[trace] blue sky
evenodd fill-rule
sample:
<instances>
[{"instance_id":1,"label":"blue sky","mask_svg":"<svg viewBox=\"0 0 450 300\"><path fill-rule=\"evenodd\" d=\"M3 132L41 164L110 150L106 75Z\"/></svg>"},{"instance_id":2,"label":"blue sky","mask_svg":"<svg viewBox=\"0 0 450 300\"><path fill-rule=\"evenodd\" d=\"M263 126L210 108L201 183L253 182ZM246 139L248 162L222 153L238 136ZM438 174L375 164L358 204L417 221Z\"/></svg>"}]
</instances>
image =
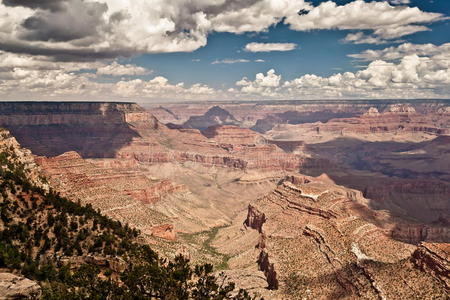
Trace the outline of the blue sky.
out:
<instances>
[{"instance_id":1,"label":"blue sky","mask_svg":"<svg viewBox=\"0 0 450 300\"><path fill-rule=\"evenodd\" d=\"M333 1L303 0L152 0L58 0L35 4L2 0L0 4L0 58L0 99L75 100L133 99L143 102L174 100L265 99L372 98L450 98L450 0L337 0Z\"/></svg>"},{"instance_id":2,"label":"blue sky","mask_svg":"<svg viewBox=\"0 0 450 300\"><path fill-rule=\"evenodd\" d=\"M154 74L162 75L176 82L184 82L188 84L202 82L217 88L225 86L230 87L238 80L244 76L251 77L258 73L274 68L285 78L289 80L305 74L316 74L322 76L326 76L345 71L356 71L368 63L356 61L346 54L357 53L367 49L382 49L389 46L401 44L397 42L377 45L369 44L363 44L357 45L341 41L352 30L314 30L307 32L300 32L292 30L284 24L279 24L270 27L268 32L235 34L227 33L214 33L209 36L207 45L193 52L181 53L146 54L124 61L142 66L154 70ZM418 44L431 43L438 45L450 42L450 24L448 20L434 23L428 25L433 31L420 32L401 38L405 41ZM284 52L273 52L251 53L243 50L246 44L253 42L261 42L294 43L298 44L298 48L292 51ZM444 13L450 16L450 0L436 0L432 1L424 0L410 2L409 6L417 6L423 11ZM219 64L211 64L215 61L227 59L245 59L253 61L249 63ZM334 1L339 4L344 4L352 1ZM311 1L316 5L326 1ZM260 58L266 62L253 62Z\"/></svg>"}]
</instances>

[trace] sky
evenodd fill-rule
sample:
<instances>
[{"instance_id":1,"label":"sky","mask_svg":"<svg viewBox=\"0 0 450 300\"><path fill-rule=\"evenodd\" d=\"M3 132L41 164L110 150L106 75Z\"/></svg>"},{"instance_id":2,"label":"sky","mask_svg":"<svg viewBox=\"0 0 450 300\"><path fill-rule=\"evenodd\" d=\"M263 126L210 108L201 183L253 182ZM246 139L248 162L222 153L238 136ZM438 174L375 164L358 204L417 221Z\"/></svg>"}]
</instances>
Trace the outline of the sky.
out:
<instances>
[{"instance_id":1,"label":"sky","mask_svg":"<svg viewBox=\"0 0 450 300\"><path fill-rule=\"evenodd\" d=\"M290 0L0 0L0 100L89 100L134 101L142 103L202 100L280 100L421 98L450 98L450 0L385 0L381 1L347 0L322 1Z\"/></svg>"}]
</instances>

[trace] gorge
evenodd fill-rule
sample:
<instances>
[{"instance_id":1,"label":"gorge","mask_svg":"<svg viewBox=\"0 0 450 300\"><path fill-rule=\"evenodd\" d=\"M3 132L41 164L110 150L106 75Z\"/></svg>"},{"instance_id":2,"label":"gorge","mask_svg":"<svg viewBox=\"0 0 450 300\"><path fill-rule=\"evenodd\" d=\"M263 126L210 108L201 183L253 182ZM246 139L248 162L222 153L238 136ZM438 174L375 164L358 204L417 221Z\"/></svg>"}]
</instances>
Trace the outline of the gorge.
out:
<instances>
[{"instance_id":1,"label":"gorge","mask_svg":"<svg viewBox=\"0 0 450 300\"><path fill-rule=\"evenodd\" d=\"M193 262L211 262L240 287L268 299L353 299L357 297L365 299L432 299L444 299L449 294L450 234L450 138L449 102L443 101L377 102L379 103L342 101L321 104L299 103L229 103L160 105L146 109L134 103L90 102L0 102L0 122L23 147L32 151L31 159L55 190L72 201L90 205L109 217L140 231L142 240L165 257L173 258L177 254L183 254Z\"/></svg>"}]
</instances>

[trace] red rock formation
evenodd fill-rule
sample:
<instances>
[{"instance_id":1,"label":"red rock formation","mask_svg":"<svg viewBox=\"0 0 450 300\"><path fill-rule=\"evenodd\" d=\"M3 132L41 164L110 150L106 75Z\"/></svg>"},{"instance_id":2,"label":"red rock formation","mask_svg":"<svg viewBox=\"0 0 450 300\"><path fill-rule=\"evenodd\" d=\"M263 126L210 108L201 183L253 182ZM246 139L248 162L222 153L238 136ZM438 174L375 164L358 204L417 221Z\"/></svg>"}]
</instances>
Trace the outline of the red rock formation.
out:
<instances>
[{"instance_id":1,"label":"red rock formation","mask_svg":"<svg viewBox=\"0 0 450 300\"><path fill-rule=\"evenodd\" d=\"M212 106L203 116L191 116L183 125L184 128L194 128L202 130L212 126L221 125L239 125L239 123L234 117L234 116L224 109L218 106Z\"/></svg>"},{"instance_id":2,"label":"red rock formation","mask_svg":"<svg viewBox=\"0 0 450 300\"><path fill-rule=\"evenodd\" d=\"M149 235L168 240L172 240L172 241L176 240L176 233L174 230L174 226L170 224L164 224L162 225L153 227L149 232L147 232Z\"/></svg>"},{"instance_id":3,"label":"red rock formation","mask_svg":"<svg viewBox=\"0 0 450 300\"><path fill-rule=\"evenodd\" d=\"M426 272L431 276L436 278L443 283L450 293L450 244L428 243L421 243L417 250L412 254L411 260L417 267Z\"/></svg>"},{"instance_id":4,"label":"red rock formation","mask_svg":"<svg viewBox=\"0 0 450 300\"><path fill-rule=\"evenodd\" d=\"M259 237L257 263L260 269L265 273L269 286L279 289L279 298L289 298L295 295L302 295L308 299L329 299L334 298L353 299L357 298L372 299L391 299L417 297L444 297L448 290L448 253L444 254L449 244L438 245L440 251L437 255L430 247L426 250L394 240L385 233L396 223L386 212L376 212L366 206L367 200L343 187L337 186L327 180L293 176L280 183L276 191L255 201L249 206L245 225L259 231ZM332 218L295 209L292 202L318 210L328 211L334 214ZM297 274L301 274L302 281L292 291L285 286Z\"/></svg>"},{"instance_id":5,"label":"red rock formation","mask_svg":"<svg viewBox=\"0 0 450 300\"><path fill-rule=\"evenodd\" d=\"M251 228L256 230L260 233L262 233L262 227L265 221L266 221L264 213L259 212L256 208L250 205L248 207L248 211L246 220L244 222L245 225Z\"/></svg>"},{"instance_id":6,"label":"red rock formation","mask_svg":"<svg viewBox=\"0 0 450 300\"><path fill-rule=\"evenodd\" d=\"M279 125L275 127L271 131L267 132L267 136L271 139L278 140L276 139L284 140L289 139L304 140L308 142L314 142L314 139L319 140L328 140L339 137L346 136L357 137L361 139L383 139L383 136L375 136L382 133L388 141L394 134L396 139L404 138L414 138L414 136L408 137L408 134L424 133L431 136L450 135L450 118L446 115L440 115L439 119L435 114L422 114L416 113L415 109L408 105L391 105L380 114L376 108L371 108L360 117L346 118L336 118L324 123L319 122L315 123L292 125Z\"/></svg>"},{"instance_id":7,"label":"red rock formation","mask_svg":"<svg viewBox=\"0 0 450 300\"><path fill-rule=\"evenodd\" d=\"M433 224L418 224L402 222L395 226L391 233L391 236L396 239L404 241L410 243L417 244L423 241L427 241L447 243L450 241L450 227L445 225Z\"/></svg>"},{"instance_id":8,"label":"red rock formation","mask_svg":"<svg viewBox=\"0 0 450 300\"><path fill-rule=\"evenodd\" d=\"M187 192L186 186L178 185L169 180L166 179L146 188L141 189L123 190L124 193L141 202L147 204L152 204L158 202L166 196L171 194Z\"/></svg>"},{"instance_id":9,"label":"red rock formation","mask_svg":"<svg viewBox=\"0 0 450 300\"><path fill-rule=\"evenodd\" d=\"M265 139L260 135L256 132L249 129L241 128L237 126L225 125L215 125L217 126L212 126L202 131L203 135L221 144L228 144L241 145L245 144L250 145L258 145L267 143Z\"/></svg>"},{"instance_id":10,"label":"red rock formation","mask_svg":"<svg viewBox=\"0 0 450 300\"><path fill-rule=\"evenodd\" d=\"M172 225L163 224L169 220L161 217L160 213L154 210L150 205L172 195L187 193L186 187L175 183L169 180L155 180L148 177L135 161L125 160L102 160L90 161L84 160L77 152L69 152L53 158L39 157L35 159L49 179L51 184L63 194L71 199L90 204L104 213L133 227L140 229L146 234L163 238L175 239L175 234Z\"/></svg>"}]
</instances>

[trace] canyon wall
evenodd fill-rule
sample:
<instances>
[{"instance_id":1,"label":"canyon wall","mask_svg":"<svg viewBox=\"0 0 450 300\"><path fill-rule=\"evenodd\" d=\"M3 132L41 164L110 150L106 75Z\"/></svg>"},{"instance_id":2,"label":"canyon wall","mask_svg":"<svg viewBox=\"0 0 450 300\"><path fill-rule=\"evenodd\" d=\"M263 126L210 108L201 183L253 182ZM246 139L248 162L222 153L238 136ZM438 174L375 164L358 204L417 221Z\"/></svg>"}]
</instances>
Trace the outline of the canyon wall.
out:
<instances>
[{"instance_id":1,"label":"canyon wall","mask_svg":"<svg viewBox=\"0 0 450 300\"><path fill-rule=\"evenodd\" d=\"M281 181L275 191L250 203L244 224L247 231L253 230L259 232L259 240L256 247L260 253L254 253L258 266L265 274L268 288L276 290L279 299L292 299L299 297L306 299L384 299L441 297L448 294L449 251L448 244L424 243L417 247L392 238L389 233L396 225L398 221L386 211L374 211L367 206L368 201L359 193L334 184L323 176L319 178L290 176Z\"/></svg>"},{"instance_id":2,"label":"canyon wall","mask_svg":"<svg viewBox=\"0 0 450 300\"><path fill-rule=\"evenodd\" d=\"M288 123L292 124L318 122L319 121L325 122L331 118L336 118L356 116L364 114L370 107L374 107L380 111L384 111L389 105L399 103L413 105L417 113L427 113L439 111L445 112L450 103L448 100L431 99L425 100L381 100L310 100L262 101L234 102L230 101L216 102L212 101L202 102L146 104L146 108L162 122L167 123L182 124L188 120L191 116L202 116L211 108L215 106L219 106L231 114L242 126L249 127L255 126L259 119L261 121L257 128L264 130L269 130L275 123Z\"/></svg>"}]
</instances>

